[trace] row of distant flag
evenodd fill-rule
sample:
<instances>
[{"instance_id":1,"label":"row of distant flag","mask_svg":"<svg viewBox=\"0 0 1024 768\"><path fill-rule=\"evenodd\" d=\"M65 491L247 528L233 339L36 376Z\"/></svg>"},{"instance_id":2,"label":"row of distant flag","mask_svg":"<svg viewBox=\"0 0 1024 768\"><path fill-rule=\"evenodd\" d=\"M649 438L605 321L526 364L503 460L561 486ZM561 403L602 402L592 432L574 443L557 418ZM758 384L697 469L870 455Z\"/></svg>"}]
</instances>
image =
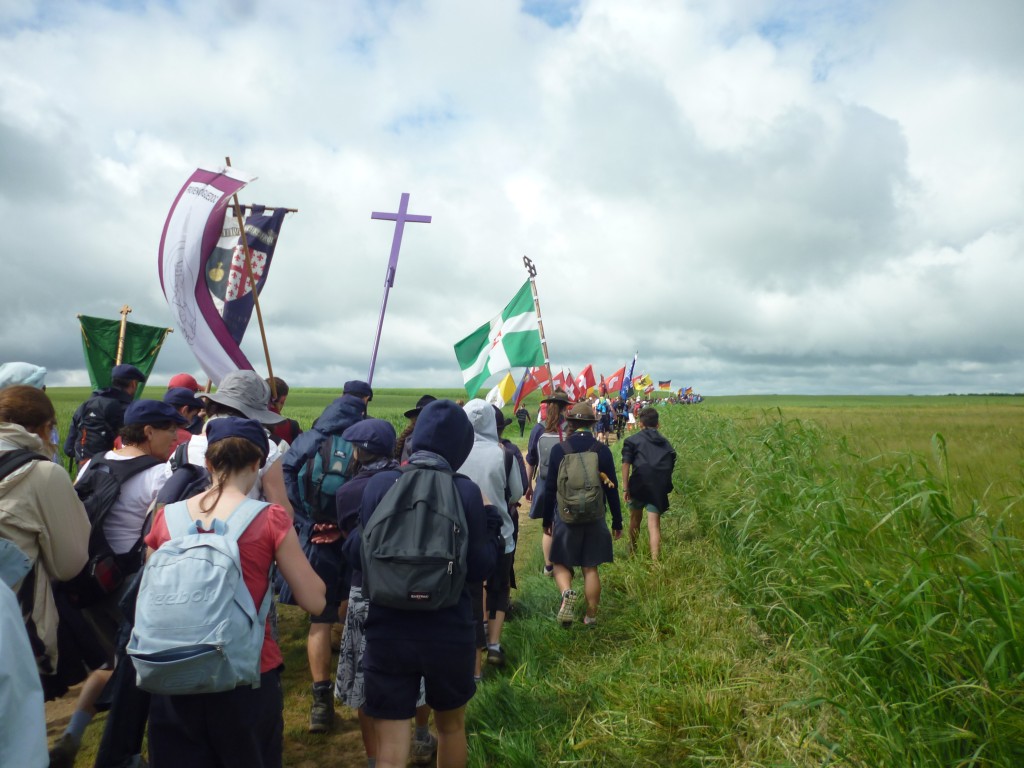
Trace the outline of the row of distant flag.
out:
<instances>
[{"instance_id":1,"label":"row of distant flag","mask_svg":"<svg viewBox=\"0 0 1024 768\"><path fill-rule=\"evenodd\" d=\"M617 394L624 397L637 392L650 394L657 388L647 373L631 378L631 385L623 386L626 380L626 366L606 377L601 375L596 381L592 365L588 364L579 375L574 377L571 371L558 371L549 382L546 368L542 366L527 368L523 373L518 383L509 371L488 393L484 398L501 408L510 404L515 411L528 395L538 390L545 395L552 394L551 384L565 391L571 399L576 400L595 395L604 396ZM671 380L658 380L657 390L671 391Z\"/></svg>"},{"instance_id":2,"label":"row of distant flag","mask_svg":"<svg viewBox=\"0 0 1024 768\"><path fill-rule=\"evenodd\" d=\"M516 410L524 398L538 389L544 394L551 394L552 386L563 389L574 401L595 393L602 395L617 394L624 399L634 392L651 393L655 388L654 380L646 373L634 377L637 354L628 367L624 366L609 376L597 376L589 363L578 376L561 370L549 379L531 282L527 279L501 313L455 344L455 352L462 372L467 392L472 398L493 374L506 370L506 375L489 392L485 399L502 407L510 403ZM512 368L521 366L526 369L517 384L511 373ZM671 390L671 380L659 380L656 387L661 390Z\"/></svg>"}]
</instances>

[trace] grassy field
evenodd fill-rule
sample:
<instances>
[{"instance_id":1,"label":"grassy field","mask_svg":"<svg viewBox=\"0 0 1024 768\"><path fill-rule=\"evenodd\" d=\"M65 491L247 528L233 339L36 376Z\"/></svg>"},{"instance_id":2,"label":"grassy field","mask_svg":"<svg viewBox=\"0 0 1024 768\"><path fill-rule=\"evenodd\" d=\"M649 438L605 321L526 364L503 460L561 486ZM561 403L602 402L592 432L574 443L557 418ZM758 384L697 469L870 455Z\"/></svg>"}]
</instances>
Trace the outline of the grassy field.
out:
<instances>
[{"instance_id":1,"label":"grassy field","mask_svg":"<svg viewBox=\"0 0 1024 768\"><path fill-rule=\"evenodd\" d=\"M1024 764L1024 549L1019 508L1024 494L1024 397L799 398L709 398L699 406L664 406L662 430L680 452L671 509L664 519L663 559L656 565L641 551L628 557L623 540L615 544L616 563L600 568L604 588L599 625L562 630L553 620L559 598L550 579L541 576L538 522L523 519L513 617L504 631L509 667L488 674L467 711L472 766L822 766L1012 766ZM352 713L341 713L338 732L322 737L304 733L309 702L301 616L283 612L286 659L286 765L363 765ZM292 393L285 412L307 426L336 392L306 390ZM370 406L370 414L401 422L421 392L379 392ZM59 411L69 415L86 390L51 390ZM433 394L460 398L455 389Z\"/></svg>"}]
</instances>

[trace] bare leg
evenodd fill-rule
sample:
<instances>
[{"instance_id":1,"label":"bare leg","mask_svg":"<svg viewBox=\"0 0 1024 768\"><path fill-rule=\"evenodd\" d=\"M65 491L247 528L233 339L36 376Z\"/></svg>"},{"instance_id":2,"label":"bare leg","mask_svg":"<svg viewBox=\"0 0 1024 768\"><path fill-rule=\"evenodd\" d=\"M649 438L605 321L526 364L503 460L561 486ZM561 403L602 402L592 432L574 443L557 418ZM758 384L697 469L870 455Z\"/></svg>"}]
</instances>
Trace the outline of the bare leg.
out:
<instances>
[{"instance_id":1,"label":"bare leg","mask_svg":"<svg viewBox=\"0 0 1024 768\"><path fill-rule=\"evenodd\" d=\"M464 768L468 760L468 747L465 729L465 706L455 709L442 712L436 710L434 715L438 738L437 768Z\"/></svg>"},{"instance_id":2,"label":"bare leg","mask_svg":"<svg viewBox=\"0 0 1024 768\"><path fill-rule=\"evenodd\" d=\"M360 707L357 711L360 729L365 751L368 758L376 758L377 754L377 735L375 726L376 720L365 713Z\"/></svg>"},{"instance_id":3,"label":"bare leg","mask_svg":"<svg viewBox=\"0 0 1024 768\"><path fill-rule=\"evenodd\" d=\"M642 509L631 509L630 510L629 537L629 553L635 554L638 534L641 524Z\"/></svg>"},{"instance_id":4,"label":"bare leg","mask_svg":"<svg viewBox=\"0 0 1024 768\"><path fill-rule=\"evenodd\" d=\"M584 590L587 602L586 615L592 618L596 617L597 610L599 605L601 590L600 580L597 567L582 567L584 582Z\"/></svg>"},{"instance_id":5,"label":"bare leg","mask_svg":"<svg viewBox=\"0 0 1024 768\"><path fill-rule=\"evenodd\" d=\"M572 572L566 567L555 563L554 568L554 578L560 594L572 588Z\"/></svg>"},{"instance_id":6,"label":"bare leg","mask_svg":"<svg viewBox=\"0 0 1024 768\"><path fill-rule=\"evenodd\" d=\"M550 560L550 552L552 541L552 536L546 533L542 537L542 548L545 564L545 566L551 566L552 564Z\"/></svg>"},{"instance_id":7,"label":"bare leg","mask_svg":"<svg viewBox=\"0 0 1024 768\"><path fill-rule=\"evenodd\" d=\"M660 556L661 534L660 522L662 517L658 514L653 512L647 512L647 519L649 532L651 555L653 561L658 561Z\"/></svg>"},{"instance_id":8,"label":"bare leg","mask_svg":"<svg viewBox=\"0 0 1024 768\"><path fill-rule=\"evenodd\" d=\"M331 624L323 623L315 623L310 625L307 643L307 652L310 670L313 682L319 682L331 679Z\"/></svg>"},{"instance_id":9,"label":"bare leg","mask_svg":"<svg viewBox=\"0 0 1024 768\"><path fill-rule=\"evenodd\" d=\"M395 720L375 719L374 724L377 735L377 758L376 765L380 768L406 768L408 761L411 743L411 731L408 720Z\"/></svg>"}]
</instances>

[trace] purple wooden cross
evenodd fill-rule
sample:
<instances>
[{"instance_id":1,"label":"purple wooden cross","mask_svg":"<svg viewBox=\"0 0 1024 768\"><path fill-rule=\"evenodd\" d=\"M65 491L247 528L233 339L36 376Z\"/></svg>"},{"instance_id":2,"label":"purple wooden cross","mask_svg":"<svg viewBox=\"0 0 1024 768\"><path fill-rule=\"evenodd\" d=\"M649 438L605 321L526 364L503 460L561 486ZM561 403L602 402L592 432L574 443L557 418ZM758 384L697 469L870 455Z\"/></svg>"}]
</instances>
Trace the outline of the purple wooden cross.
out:
<instances>
[{"instance_id":1,"label":"purple wooden cross","mask_svg":"<svg viewBox=\"0 0 1024 768\"><path fill-rule=\"evenodd\" d=\"M431 216L412 215L407 213L409 197L409 193L401 193L399 212L393 213L371 212L371 219L391 220L396 222L388 267L386 275L384 295L380 311L378 325L370 365L367 382L372 385L373 375L390 288L394 286L394 281L405 222L426 223L431 223Z\"/></svg>"},{"instance_id":2,"label":"purple wooden cross","mask_svg":"<svg viewBox=\"0 0 1024 768\"><path fill-rule=\"evenodd\" d=\"M405 222L426 223L431 223L431 216L412 215L407 213L409 197L409 193L401 193L399 212L393 213L371 212L371 219L391 220L396 222L386 278L388 288L393 286Z\"/></svg>"}]
</instances>

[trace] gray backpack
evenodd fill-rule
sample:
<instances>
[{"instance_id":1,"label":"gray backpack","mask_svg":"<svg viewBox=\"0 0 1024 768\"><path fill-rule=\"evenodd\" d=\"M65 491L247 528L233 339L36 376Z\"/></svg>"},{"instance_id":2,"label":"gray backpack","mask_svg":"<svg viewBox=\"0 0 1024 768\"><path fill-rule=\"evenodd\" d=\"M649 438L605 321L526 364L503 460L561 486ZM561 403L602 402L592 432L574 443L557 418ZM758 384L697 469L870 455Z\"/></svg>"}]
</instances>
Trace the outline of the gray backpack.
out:
<instances>
[{"instance_id":1,"label":"gray backpack","mask_svg":"<svg viewBox=\"0 0 1024 768\"><path fill-rule=\"evenodd\" d=\"M574 452L571 444L567 441L562 444L565 454L559 466L556 482L556 501L558 513L562 521L568 525L574 525L594 522L603 518L605 513L605 500L599 472L599 462L596 442L590 449L580 452Z\"/></svg>"},{"instance_id":2,"label":"gray backpack","mask_svg":"<svg viewBox=\"0 0 1024 768\"><path fill-rule=\"evenodd\" d=\"M364 593L371 603L392 608L421 611L442 609L456 605L460 599L466 578L468 547L467 527L463 505L451 472L440 469L404 464L400 476L380 501L361 532L361 557Z\"/></svg>"}]
</instances>

